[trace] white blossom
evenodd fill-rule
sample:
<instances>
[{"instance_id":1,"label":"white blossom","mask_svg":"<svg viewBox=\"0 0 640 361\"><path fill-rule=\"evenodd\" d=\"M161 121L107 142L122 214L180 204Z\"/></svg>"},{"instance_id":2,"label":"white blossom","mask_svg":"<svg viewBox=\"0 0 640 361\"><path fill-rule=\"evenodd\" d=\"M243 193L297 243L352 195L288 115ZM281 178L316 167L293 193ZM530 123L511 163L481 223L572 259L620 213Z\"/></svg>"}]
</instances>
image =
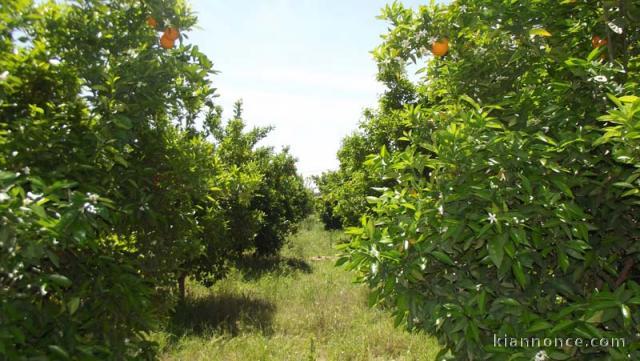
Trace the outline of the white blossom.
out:
<instances>
[{"instance_id":1,"label":"white blossom","mask_svg":"<svg viewBox=\"0 0 640 361\"><path fill-rule=\"evenodd\" d=\"M100 197L96 194L91 193L87 193L87 196L89 200L92 204L96 204L99 198Z\"/></svg>"},{"instance_id":2,"label":"white blossom","mask_svg":"<svg viewBox=\"0 0 640 361\"><path fill-rule=\"evenodd\" d=\"M83 205L83 209L86 213L90 213L93 214L97 213L97 208L92 204L88 202L87 202Z\"/></svg>"},{"instance_id":3,"label":"white blossom","mask_svg":"<svg viewBox=\"0 0 640 361\"><path fill-rule=\"evenodd\" d=\"M33 192L27 192L27 198L33 201L36 201L43 197L43 194L31 193Z\"/></svg>"},{"instance_id":4,"label":"white blossom","mask_svg":"<svg viewBox=\"0 0 640 361\"><path fill-rule=\"evenodd\" d=\"M606 82L607 82L608 78L606 76L602 75L599 75L592 78L594 79L592 80L603 83Z\"/></svg>"},{"instance_id":5,"label":"white blossom","mask_svg":"<svg viewBox=\"0 0 640 361\"><path fill-rule=\"evenodd\" d=\"M623 32L623 28L619 26L613 22L609 22L608 24L609 28L617 34L622 34Z\"/></svg>"},{"instance_id":6,"label":"white blossom","mask_svg":"<svg viewBox=\"0 0 640 361\"><path fill-rule=\"evenodd\" d=\"M545 361L549 359L547 353L543 350L542 350L537 353L536 354L534 360L537 361Z\"/></svg>"},{"instance_id":7,"label":"white blossom","mask_svg":"<svg viewBox=\"0 0 640 361\"><path fill-rule=\"evenodd\" d=\"M490 212L488 214L488 219L490 222L492 224L496 222L497 222L497 218L496 215Z\"/></svg>"},{"instance_id":8,"label":"white blossom","mask_svg":"<svg viewBox=\"0 0 640 361\"><path fill-rule=\"evenodd\" d=\"M4 192L0 192L0 202L4 202L10 199L12 198L8 195L8 194Z\"/></svg>"},{"instance_id":9,"label":"white blossom","mask_svg":"<svg viewBox=\"0 0 640 361\"><path fill-rule=\"evenodd\" d=\"M5 71L0 74L0 81L4 82L5 81L8 79L9 73L8 71Z\"/></svg>"}]
</instances>

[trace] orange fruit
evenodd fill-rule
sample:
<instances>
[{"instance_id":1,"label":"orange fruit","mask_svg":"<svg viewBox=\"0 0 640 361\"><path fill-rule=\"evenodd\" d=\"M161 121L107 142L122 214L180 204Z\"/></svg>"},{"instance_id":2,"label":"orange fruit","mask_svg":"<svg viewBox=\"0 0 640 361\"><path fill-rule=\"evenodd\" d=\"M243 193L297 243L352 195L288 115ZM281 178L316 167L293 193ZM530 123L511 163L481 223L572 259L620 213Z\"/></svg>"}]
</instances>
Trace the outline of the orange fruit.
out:
<instances>
[{"instance_id":1,"label":"orange fruit","mask_svg":"<svg viewBox=\"0 0 640 361\"><path fill-rule=\"evenodd\" d=\"M166 49L170 49L174 47L174 45L175 41L167 37L166 34L163 34L160 39L160 43L163 48Z\"/></svg>"},{"instance_id":2,"label":"orange fruit","mask_svg":"<svg viewBox=\"0 0 640 361\"><path fill-rule=\"evenodd\" d=\"M594 48L598 48L602 46L607 45L608 41L607 39L603 39L598 36L599 35L594 35L591 40L592 42L592 47Z\"/></svg>"},{"instance_id":3,"label":"orange fruit","mask_svg":"<svg viewBox=\"0 0 640 361\"><path fill-rule=\"evenodd\" d=\"M432 52L435 56L440 57L446 55L448 51L449 47L448 39L445 38L440 40L436 41L432 44Z\"/></svg>"},{"instance_id":4,"label":"orange fruit","mask_svg":"<svg viewBox=\"0 0 640 361\"><path fill-rule=\"evenodd\" d=\"M146 21L149 27L154 28L158 27L157 26L157 21L154 17L150 16L149 16Z\"/></svg>"},{"instance_id":5,"label":"orange fruit","mask_svg":"<svg viewBox=\"0 0 640 361\"><path fill-rule=\"evenodd\" d=\"M173 41L177 40L179 36L179 31L177 28L167 27L164 32L163 36Z\"/></svg>"}]
</instances>

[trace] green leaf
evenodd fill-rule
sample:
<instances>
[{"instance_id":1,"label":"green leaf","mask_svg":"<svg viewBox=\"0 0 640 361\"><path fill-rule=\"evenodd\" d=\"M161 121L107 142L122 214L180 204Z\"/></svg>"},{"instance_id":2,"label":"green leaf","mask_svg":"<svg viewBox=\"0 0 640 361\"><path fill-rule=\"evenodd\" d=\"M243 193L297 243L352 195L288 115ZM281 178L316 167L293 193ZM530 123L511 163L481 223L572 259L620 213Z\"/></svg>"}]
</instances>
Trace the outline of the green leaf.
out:
<instances>
[{"instance_id":1,"label":"green leaf","mask_svg":"<svg viewBox=\"0 0 640 361\"><path fill-rule=\"evenodd\" d=\"M488 245L488 250L490 258L497 268L500 268L504 257L504 238L500 236L496 236L489 240Z\"/></svg>"},{"instance_id":2,"label":"green leaf","mask_svg":"<svg viewBox=\"0 0 640 361\"><path fill-rule=\"evenodd\" d=\"M1 171L0 172L0 182L4 182L12 180L16 178L17 178L17 176L15 172Z\"/></svg>"},{"instance_id":3,"label":"green leaf","mask_svg":"<svg viewBox=\"0 0 640 361\"><path fill-rule=\"evenodd\" d=\"M614 186L622 188L627 188L634 189L635 187L635 186L629 183L625 182L616 182L612 184Z\"/></svg>"},{"instance_id":4,"label":"green leaf","mask_svg":"<svg viewBox=\"0 0 640 361\"><path fill-rule=\"evenodd\" d=\"M471 320L468 325L467 330L469 334L470 334L472 338L476 343L480 343L480 333L478 328L473 320Z\"/></svg>"},{"instance_id":5,"label":"green leaf","mask_svg":"<svg viewBox=\"0 0 640 361\"><path fill-rule=\"evenodd\" d=\"M379 202L379 198L374 196L367 196L366 199L367 202L371 204L374 204Z\"/></svg>"},{"instance_id":6,"label":"green leaf","mask_svg":"<svg viewBox=\"0 0 640 361\"><path fill-rule=\"evenodd\" d=\"M550 351L548 354L551 359L554 360L567 360L571 358L571 356L562 352L558 351Z\"/></svg>"},{"instance_id":7,"label":"green leaf","mask_svg":"<svg viewBox=\"0 0 640 361\"><path fill-rule=\"evenodd\" d=\"M76 312L79 307L80 303L80 299L79 297L75 297L71 299L67 304L69 314L72 315Z\"/></svg>"},{"instance_id":8,"label":"green leaf","mask_svg":"<svg viewBox=\"0 0 640 361\"><path fill-rule=\"evenodd\" d=\"M373 239L375 234L375 226L373 220L370 219L367 223L366 226L366 232L370 239Z\"/></svg>"},{"instance_id":9,"label":"green leaf","mask_svg":"<svg viewBox=\"0 0 640 361\"><path fill-rule=\"evenodd\" d=\"M527 328L527 333L534 333L551 328L552 324L548 322L543 320L540 320L536 322L528 329Z\"/></svg>"},{"instance_id":10,"label":"green leaf","mask_svg":"<svg viewBox=\"0 0 640 361\"><path fill-rule=\"evenodd\" d=\"M123 166L124 167L129 167L129 165L127 161L120 155L118 154L114 154L113 157L114 161L119 164Z\"/></svg>"},{"instance_id":11,"label":"green leaf","mask_svg":"<svg viewBox=\"0 0 640 361\"><path fill-rule=\"evenodd\" d=\"M63 359L69 359L69 354L61 347L57 345L49 345L48 347L49 351L55 355Z\"/></svg>"},{"instance_id":12,"label":"green leaf","mask_svg":"<svg viewBox=\"0 0 640 361\"><path fill-rule=\"evenodd\" d=\"M48 279L57 285L66 288L70 287L72 285L72 281L70 280L66 277L62 275L58 274L52 274L47 277Z\"/></svg>"},{"instance_id":13,"label":"green leaf","mask_svg":"<svg viewBox=\"0 0 640 361\"><path fill-rule=\"evenodd\" d=\"M460 95L460 99L466 102L472 106L476 111L479 111L481 108L479 104L477 102L467 95L462 95L461 97Z\"/></svg>"},{"instance_id":14,"label":"green leaf","mask_svg":"<svg viewBox=\"0 0 640 361\"><path fill-rule=\"evenodd\" d=\"M487 294L485 290L482 290L478 296L478 308L481 313L484 313L486 308L486 294Z\"/></svg>"},{"instance_id":15,"label":"green leaf","mask_svg":"<svg viewBox=\"0 0 640 361\"><path fill-rule=\"evenodd\" d=\"M453 260L445 253L441 251L433 251L431 254L439 261L446 264L453 266L454 264Z\"/></svg>"},{"instance_id":16,"label":"green leaf","mask_svg":"<svg viewBox=\"0 0 640 361\"><path fill-rule=\"evenodd\" d=\"M496 300L498 303L510 306L518 307L521 306L520 301L519 303L516 299L510 298L506 297L508 298L501 298Z\"/></svg>"},{"instance_id":17,"label":"green leaf","mask_svg":"<svg viewBox=\"0 0 640 361\"><path fill-rule=\"evenodd\" d=\"M132 124L131 120L128 117L121 115L114 117L113 121L115 125L119 127L120 128L125 129L127 130L132 128Z\"/></svg>"},{"instance_id":18,"label":"green leaf","mask_svg":"<svg viewBox=\"0 0 640 361\"><path fill-rule=\"evenodd\" d=\"M618 98L614 95L610 93L607 93L607 97L618 107L621 108L622 106L622 104L619 98Z\"/></svg>"},{"instance_id":19,"label":"green leaf","mask_svg":"<svg viewBox=\"0 0 640 361\"><path fill-rule=\"evenodd\" d=\"M349 261L349 258L347 257L342 257L338 258L335 264L336 267L342 266L344 264L348 261Z\"/></svg>"},{"instance_id":20,"label":"green leaf","mask_svg":"<svg viewBox=\"0 0 640 361\"><path fill-rule=\"evenodd\" d=\"M548 144L552 145L557 146L557 144L555 140L554 140L550 137L540 132L539 132L534 136L538 139Z\"/></svg>"},{"instance_id":21,"label":"green leaf","mask_svg":"<svg viewBox=\"0 0 640 361\"><path fill-rule=\"evenodd\" d=\"M628 95L627 96L623 96L619 98L618 98L620 102L627 103L634 103L640 100L640 97L636 96Z\"/></svg>"},{"instance_id":22,"label":"green leaf","mask_svg":"<svg viewBox=\"0 0 640 361\"><path fill-rule=\"evenodd\" d=\"M631 313L630 309L627 305L623 304L621 306L621 311L623 318L624 326L625 328L629 328L631 325L632 321L631 317Z\"/></svg>"},{"instance_id":23,"label":"green leaf","mask_svg":"<svg viewBox=\"0 0 640 361\"><path fill-rule=\"evenodd\" d=\"M554 335L559 333L559 332L564 330L570 327L575 324L576 321L570 320L563 320L554 327L553 326L552 330L549 332Z\"/></svg>"},{"instance_id":24,"label":"green leaf","mask_svg":"<svg viewBox=\"0 0 640 361\"><path fill-rule=\"evenodd\" d=\"M45 252L50 261L57 267L60 267L59 261L59 257L53 252L47 249Z\"/></svg>"},{"instance_id":25,"label":"green leaf","mask_svg":"<svg viewBox=\"0 0 640 361\"><path fill-rule=\"evenodd\" d=\"M550 37L552 34L545 29L543 28L534 28L529 31L529 35L534 36Z\"/></svg>"},{"instance_id":26,"label":"green leaf","mask_svg":"<svg viewBox=\"0 0 640 361\"><path fill-rule=\"evenodd\" d=\"M571 190L565 183L558 179L554 179L550 181L564 193L571 198L574 198L574 196Z\"/></svg>"},{"instance_id":27,"label":"green leaf","mask_svg":"<svg viewBox=\"0 0 640 361\"><path fill-rule=\"evenodd\" d=\"M590 317L586 320L586 322L591 323L601 323L603 319L604 311L600 310L598 311L597 311Z\"/></svg>"},{"instance_id":28,"label":"green leaf","mask_svg":"<svg viewBox=\"0 0 640 361\"><path fill-rule=\"evenodd\" d=\"M587 59L587 60L592 61L598 57L600 55L604 53L604 51L605 47L596 47L588 54Z\"/></svg>"},{"instance_id":29,"label":"green leaf","mask_svg":"<svg viewBox=\"0 0 640 361\"><path fill-rule=\"evenodd\" d=\"M512 270L515 277L518 282L522 288L525 288L527 284L526 276L525 275L522 266L519 261L514 261L512 265Z\"/></svg>"}]
</instances>

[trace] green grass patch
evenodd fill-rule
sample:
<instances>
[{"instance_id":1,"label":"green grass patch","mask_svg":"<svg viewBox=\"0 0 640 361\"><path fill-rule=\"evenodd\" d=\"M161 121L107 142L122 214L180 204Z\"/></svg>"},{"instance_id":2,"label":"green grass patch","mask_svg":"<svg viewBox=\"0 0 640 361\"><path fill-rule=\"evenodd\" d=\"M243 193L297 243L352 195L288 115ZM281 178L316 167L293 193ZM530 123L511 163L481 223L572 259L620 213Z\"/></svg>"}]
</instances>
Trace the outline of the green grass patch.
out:
<instances>
[{"instance_id":1,"label":"green grass patch","mask_svg":"<svg viewBox=\"0 0 640 361\"><path fill-rule=\"evenodd\" d=\"M367 307L367 287L353 283L353 274L335 266L335 251L333 247L342 237L339 232L326 232L313 217L302 223L300 231L294 235L279 257L270 259L246 259L228 277L211 288L206 288L194 282L189 282L186 303L178 308L166 331L154 335L154 339L160 343L162 351L161 360L351 360L434 360L438 351L437 340L423 334L411 334L401 329L394 328L390 315L383 310Z\"/></svg>"}]
</instances>

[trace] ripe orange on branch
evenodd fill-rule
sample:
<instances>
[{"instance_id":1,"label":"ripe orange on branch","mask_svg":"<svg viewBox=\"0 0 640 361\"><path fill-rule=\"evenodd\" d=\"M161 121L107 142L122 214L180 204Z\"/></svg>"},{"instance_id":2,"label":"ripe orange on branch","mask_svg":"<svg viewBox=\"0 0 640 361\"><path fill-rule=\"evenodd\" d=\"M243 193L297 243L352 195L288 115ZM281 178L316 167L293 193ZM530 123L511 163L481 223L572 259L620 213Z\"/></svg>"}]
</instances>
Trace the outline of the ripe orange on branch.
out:
<instances>
[{"instance_id":1,"label":"ripe orange on branch","mask_svg":"<svg viewBox=\"0 0 640 361\"><path fill-rule=\"evenodd\" d=\"M161 36L160 41L162 48L166 49L170 49L174 47L175 41L167 37L166 34L166 33Z\"/></svg>"},{"instance_id":2,"label":"ripe orange on branch","mask_svg":"<svg viewBox=\"0 0 640 361\"><path fill-rule=\"evenodd\" d=\"M447 38L445 38L440 40L433 42L432 47L432 52L435 56L440 57L446 55L448 51L449 47L449 43Z\"/></svg>"},{"instance_id":3,"label":"ripe orange on branch","mask_svg":"<svg viewBox=\"0 0 640 361\"><path fill-rule=\"evenodd\" d=\"M154 28L158 27L157 26L157 21L154 17L150 16L149 16L146 21L149 27Z\"/></svg>"},{"instance_id":4,"label":"ripe orange on branch","mask_svg":"<svg viewBox=\"0 0 640 361\"><path fill-rule=\"evenodd\" d=\"M591 40L593 49L594 48L598 48L608 44L608 41L605 37L605 39L600 38L600 36L596 35L594 35Z\"/></svg>"},{"instance_id":5,"label":"ripe orange on branch","mask_svg":"<svg viewBox=\"0 0 640 361\"><path fill-rule=\"evenodd\" d=\"M164 36L172 41L174 41L178 39L179 35L179 30L176 28L171 27L167 27L164 32L163 36Z\"/></svg>"}]
</instances>

